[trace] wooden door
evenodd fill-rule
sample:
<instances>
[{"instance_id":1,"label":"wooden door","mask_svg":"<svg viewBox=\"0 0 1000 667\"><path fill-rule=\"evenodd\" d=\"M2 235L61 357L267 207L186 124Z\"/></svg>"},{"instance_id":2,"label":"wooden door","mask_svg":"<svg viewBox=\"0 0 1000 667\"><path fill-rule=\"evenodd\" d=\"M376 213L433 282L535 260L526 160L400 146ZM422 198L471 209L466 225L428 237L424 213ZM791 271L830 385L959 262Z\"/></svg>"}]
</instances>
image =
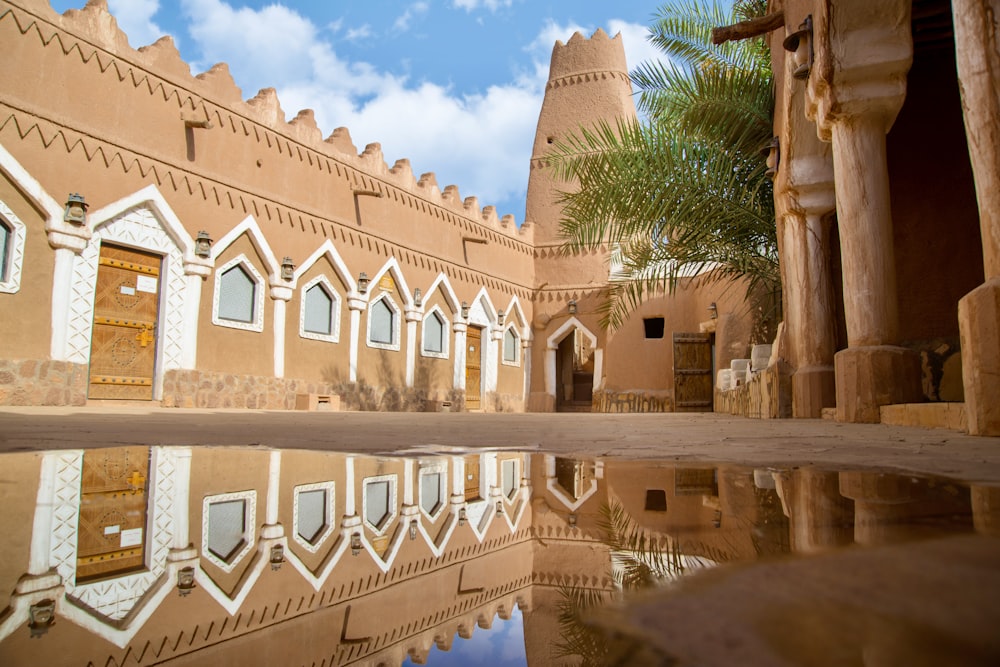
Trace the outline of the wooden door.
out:
<instances>
[{"instance_id":1,"label":"wooden door","mask_svg":"<svg viewBox=\"0 0 1000 667\"><path fill-rule=\"evenodd\" d=\"M464 462L465 480L465 501L470 502L481 499L480 480L480 459L479 455L465 456Z\"/></svg>"},{"instance_id":2,"label":"wooden door","mask_svg":"<svg viewBox=\"0 0 1000 667\"><path fill-rule=\"evenodd\" d=\"M94 399L119 399L152 400L159 298L159 279L161 258L154 254L102 244L95 297L88 397Z\"/></svg>"},{"instance_id":3,"label":"wooden door","mask_svg":"<svg viewBox=\"0 0 1000 667\"><path fill-rule=\"evenodd\" d=\"M673 337L674 361L673 365L675 410L679 412L692 411L712 412L713 408L713 361L711 336L707 334L683 333L675 333Z\"/></svg>"},{"instance_id":4,"label":"wooden door","mask_svg":"<svg viewBox=\"0 0 1000 667\"><path fill-rule=\"evenodd\" d=\"M476 410L481 409L481 390L482 328L469 325L467 330L466 345L466 368L465 372L466 382L466 394L465 401L467 410Z\"/></svg>"},{"instance_id":5,"label":"wooden door","mask_svg":"<svg viewBox=\"0 0 1000 667\"><path fill-rule=\"evenodd\" d=\"M121 447L86 451L84 456L81 486L81 500L78 529L77 562L77 581L109 576L139 569L145 566L145 531L147 508L147 484L149 464L149 447Z\"/></svg>"}]
</instances>

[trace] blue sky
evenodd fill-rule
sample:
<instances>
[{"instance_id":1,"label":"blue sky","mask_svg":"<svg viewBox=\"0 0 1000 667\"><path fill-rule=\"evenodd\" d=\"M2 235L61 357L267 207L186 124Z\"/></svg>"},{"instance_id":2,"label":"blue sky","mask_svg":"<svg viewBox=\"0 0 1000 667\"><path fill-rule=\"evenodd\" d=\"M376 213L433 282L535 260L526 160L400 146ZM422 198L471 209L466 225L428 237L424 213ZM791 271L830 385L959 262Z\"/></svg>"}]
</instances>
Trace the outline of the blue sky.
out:
<instances>
[{"instance_id":1,"label":"blue sky","mask_svg":"<svg viewBox=\"0 0 1000 667\"><path fill-rule=\"evenodd\" d=\"M433 645L425 663L430 667L475 667L479 665L488 665L492 667L527 667L527 661L524 634L523 618L520 608L514 607L510 620L505 621L496 616L490 629L486 630L476 626L470 639L462 639L457 634L453 637L451 649L445 652ZM409 667L415 664L408 657L403 663L403 667Z\"/></svg>"},{"instance_id":2,"label":"blue sky","mask_svg":"<svg viewBox=\"0 0 1000 667\"><path fill-rule=\"evenodd\" d=\"M592 0L286 0L277 3L254 0L109 0L109 6L135 49L153 42L165 33L171 35L195 75L225 61L247 100L264 87L275 87L288 120L304 107L313 109L324 137L338 127L347 127L359 152L370 142L379 142L389 166L397 159L409 157L415 174L435 171L439 185L458 184L462 197L477 196L481 206L496 205L499 216L510 213L522 223L530 153L553 44L579 31L588 37L599 27L612 35L621 31L630 68L656 55L646 41L647 27L657 2ZM85 0L51 0L56 11L83 7Z\"/></svg>"}]
</instances>

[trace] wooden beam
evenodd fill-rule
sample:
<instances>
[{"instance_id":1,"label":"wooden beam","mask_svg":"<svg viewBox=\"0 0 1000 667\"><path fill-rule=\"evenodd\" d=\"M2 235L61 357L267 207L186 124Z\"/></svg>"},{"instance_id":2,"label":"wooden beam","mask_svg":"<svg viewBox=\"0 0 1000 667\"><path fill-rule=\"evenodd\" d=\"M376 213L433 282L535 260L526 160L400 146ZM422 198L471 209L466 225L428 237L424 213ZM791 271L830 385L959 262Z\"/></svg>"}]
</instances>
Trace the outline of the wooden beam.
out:
<instances>
[{"instance_id":1,"label":"wooden beam","mask_svg":"<svg viewBox=\"0 0 1000 667\"><path fill-rule=\"evenodd\" d=\"M718 45L728 41L741 40L760 36L784 26L784 18L783 9L773 13L731 25L712 28L712 43Z\"/></svg>"}]
</instances>

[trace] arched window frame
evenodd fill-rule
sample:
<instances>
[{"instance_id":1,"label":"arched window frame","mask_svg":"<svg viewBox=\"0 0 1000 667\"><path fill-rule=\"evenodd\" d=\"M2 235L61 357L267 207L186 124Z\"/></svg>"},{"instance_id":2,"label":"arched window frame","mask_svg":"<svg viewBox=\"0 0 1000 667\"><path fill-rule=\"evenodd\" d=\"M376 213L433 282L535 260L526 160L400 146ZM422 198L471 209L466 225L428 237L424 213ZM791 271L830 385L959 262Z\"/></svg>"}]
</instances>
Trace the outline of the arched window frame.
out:
<instances>
[{"instance_id":1,"label":"arched window frame","mask_svg":"<svg viewBox=\"0 0 1000 667\"><path fill-rule=\"evenodd\" d=\"M424 466L420 467L418 478L418 502L422 514L432 521L437 519L448 505L448 498L449 478L447 472L446 466L439 464ZM433 508L433 512L428 512L424 505L426 500L423 493L423 478L433 475L440 475L439 482L439 493Z\"/></svg>"},{"instance_id":2,"label":"arched window frame","mask_svg":"<svg viewBox=\"0 0 1000 667\"><path fill-rule=\"evenodd\" d=\"M202 518L202 556L226 572L232 572L238 563L251 552L255 544L256 516L256 491L246 491L208 496L203 499ZM244 515L243 538L240 550L227 560L220 558L210 547L211 526L210 528L211 504L222 503L242 500L244 504Z\"/></svg>"},{"instance_id":3,"label":"arched window frame","mask_svg":"<svg viewBox=\"0 0 1000 667\"><path fill-rule=\"evenodd\" d=\"M362 513L364 524L378 536L384 535L392 525L398 513L396 505L397 491L397 475L392 474L364 478L362 486ZM382 519L380 524L373 523L369 519L368 494L367 490L370 485L381 482L388 482L387 514Z\"/></svg>"},{"instance_id":4,"label":"arched window frame","mask_svg":"<svg viewBox=\"0 0 1000 667\"><path fill-rule=\"evenodd\" d=\"M402 314L400 309L392 298L390 294L386 293L382 293L371 301L368 307L367 327L366 336L367 345L372 348L387 350L400 351L400 322ZM391 333L392 341L388 343L376 342L372 340L372 312L375 305L380 301L384 301L392 313L392 329Z\"/></svg>"},{"instance_id":5,"label":"arched window frame","mask_svg":"<svg viewBox=\"0 0 1000 667\"><path fill-rule=\"evenodd\" d=\"M451 322L444 312L439 306L435 305L426 313L422 321L421 338L421 356L428 357L446 359L450 357L450 342ZM430 351L425 348L427 322L432 318L436 318L442 323L442 351L438 352Z\"/></svg>"},{"instance_id":6,"label":"arched window frame","mask_svg":"<svg viewBox=\"0 0 1000 667\"><path fill-rule=\"evenodd\" d=\"M294 486L293 515L293 528L292 533L294 541L311 553L316 553L332 534L337 526L335 511L335 483L331 481ZM325 518L325 526L322 532L311 542L304 538L299 532L300 493L320 490L326 491Z\"/></svg>"},{"instance_id":7,"label":"arched window frame","mask_svg":"<svg viewBox=\"0 0 1000 667\"><path fill-rule=\"evenodd\" d=\"M300 337L308 339L334 343L339 343L342 299L330 280L323 274L312 279L301 288L300 295L300 308L299 331ZM331 334L323 334L306 330L306 306L307 292L317 285L321 285L331 299Z\"/></svg>"},{"instance_id":8,"label":"arched window frame","mask_svg":"<svg viewBox=\"0 0 1000 667\"><path fill-rule=\"evenodd\" d=\"M19 291L24 257L26 226L4 202L0 200L0 224L7 228L9 235L8 242L4 252L5 256L0 257L0 293L15 293Z\"/></svg>"},{"instance_id":9,"label":"arched window frame","mask_svg":"<svg viewBox=\"0 0 1000 667\"><path fill-rule=\"evenodd\" d=\"M264 296L266 281L245 255L241 254L217 269L215 275L212 321L214 325L256 332L263 332L263 327ZM255 283L254 296L254 317L252 322L244 322L223 318L219 315L222 281L223 275L237 265L241 266Z\"/></svg>"},{"instance_id":10,"label":"arched window frame","mask_svg":"<svg viewBox=\"0 0 1000 667\"><path fill-rule=\"evenodd\" d=\"M500 355L502 364L507 366L520 367L521 363L521 356L522 352L521 347L522 339L515 326L511 324L504 328L501 338L501 346ZM508 359L506 354L507 344L507 339L508 335L513 336L515 342L514 347L514 359Z\"/></svg>"}]
</instances>

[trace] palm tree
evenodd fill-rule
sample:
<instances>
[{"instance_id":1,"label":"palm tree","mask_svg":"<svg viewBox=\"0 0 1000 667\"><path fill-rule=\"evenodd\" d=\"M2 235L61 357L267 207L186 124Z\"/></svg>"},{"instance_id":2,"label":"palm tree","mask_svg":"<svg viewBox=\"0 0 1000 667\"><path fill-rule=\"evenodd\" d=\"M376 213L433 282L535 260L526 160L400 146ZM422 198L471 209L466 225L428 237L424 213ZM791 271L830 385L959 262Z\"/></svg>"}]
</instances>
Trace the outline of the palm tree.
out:
<instances>
[{"instance_id":1,"label":"palm tree","mask_svg":"<svg viewBox=\"0 0 1000 667\"><path fill-rule=\"evenodd\" d=\"M772 137L773 85L767 48L760 38L711 46L710 28L764 14L767 0L737 0L730 12L715 0L708 6L696 0L676 0L660 7L649 37L668 59L642 64L630 75L639 92L637 108L645 120L631 119L584 129L556 143L549 159L558 177L576 186L560 195L564 213L561 226L567 252L589 249L608 243L615 249L612 260L617 265L605 309L604 324L617 329L645 296L664 289L673 290L682 279L697 277L701 281L745 281L747 301L760 310L765 302L779 303L780 286L772 188L759 149Z\"/></svg>"}]
</instances>

